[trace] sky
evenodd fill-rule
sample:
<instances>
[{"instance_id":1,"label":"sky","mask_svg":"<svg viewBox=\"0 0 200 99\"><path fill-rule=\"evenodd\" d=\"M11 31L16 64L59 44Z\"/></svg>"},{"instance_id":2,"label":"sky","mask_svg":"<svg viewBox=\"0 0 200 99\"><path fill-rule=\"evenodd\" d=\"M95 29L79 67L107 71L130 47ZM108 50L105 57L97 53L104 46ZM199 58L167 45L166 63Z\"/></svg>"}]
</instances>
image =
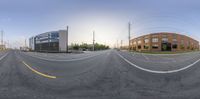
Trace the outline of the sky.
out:
<instances>
[{"instance_id":1,"label":"sky","mask_svg":"<svg viewBox=\"0 0 200 99\"><path fill-rule=\"evenodd\" d=\"M28 46L28 39L31 37L44 32L60 30L66 29L67 24L69 27L69 43L92 43L92 32L95 31L95 36L96 42L108 45L112 47L118 42L123 41L123 45L126 45L128 41L128 22L132 23L131 24L131 38L133 38L146 34L158 32L174 32L186 35L196 39L196 40L200 41L200 9L200 0L0 0L0 29L4 31L4 39L5 43L9 43L9 47L17 47L25 45L24 44L26 38Z\"/></svg>"}]
</instances>

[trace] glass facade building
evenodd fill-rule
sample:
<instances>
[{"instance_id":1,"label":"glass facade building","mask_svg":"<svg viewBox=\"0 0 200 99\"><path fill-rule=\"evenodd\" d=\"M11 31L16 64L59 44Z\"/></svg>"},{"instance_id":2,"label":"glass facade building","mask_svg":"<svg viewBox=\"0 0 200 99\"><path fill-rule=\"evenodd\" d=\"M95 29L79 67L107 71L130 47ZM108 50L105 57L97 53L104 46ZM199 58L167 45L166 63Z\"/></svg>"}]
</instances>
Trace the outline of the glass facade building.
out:
<instances>
[{"instance_id":1,"label":"glass facade building","mask_svg":"<svg viewBox=\"0 0 200 99\"><path fill-rule=\"evenodd\" d=\"M31 48L35 50L33 51L48 52L56 52L65 51L66 49L66 41L67 43L66 35L66 31L64 30L58 30L60 31L55 31L43 33L35 36L35 37L30 38L29 43L30 45L28 46L33 47Z\"/></svg>"}]
</instances>

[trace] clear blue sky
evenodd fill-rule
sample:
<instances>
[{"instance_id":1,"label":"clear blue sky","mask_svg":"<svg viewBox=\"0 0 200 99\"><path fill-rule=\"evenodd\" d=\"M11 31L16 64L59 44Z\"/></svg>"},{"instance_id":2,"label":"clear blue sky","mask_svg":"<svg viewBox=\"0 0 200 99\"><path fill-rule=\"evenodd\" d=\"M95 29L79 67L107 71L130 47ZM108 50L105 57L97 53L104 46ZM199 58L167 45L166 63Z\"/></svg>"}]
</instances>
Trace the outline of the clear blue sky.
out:
<instances>
[{"instance_id":1,"label":"clear blue sky","mask_svg":"<svg viewBox=\"0 0 200 99\"><path fill-rule=\"evenodd\" d=\"M200 0L0 0L0 29L3 29L5 33L5 41L10 43L13 47L24 43L24 39L35 35L41 33L54 30L65 29L68 24L70 28L70 43L79 43L83 42L92 43L92 31L95 30L96 32L96 41L100 43L111 45L115 44L117 40L123 40L126 44L128 35L127 31L127 23L130 21L132 24L131 29L132 27L131 34L132 38L137 36L154 32L166 31L169 32L176 32L190 36L200 41L200 9Z\"/></svg>"}]
</instances>

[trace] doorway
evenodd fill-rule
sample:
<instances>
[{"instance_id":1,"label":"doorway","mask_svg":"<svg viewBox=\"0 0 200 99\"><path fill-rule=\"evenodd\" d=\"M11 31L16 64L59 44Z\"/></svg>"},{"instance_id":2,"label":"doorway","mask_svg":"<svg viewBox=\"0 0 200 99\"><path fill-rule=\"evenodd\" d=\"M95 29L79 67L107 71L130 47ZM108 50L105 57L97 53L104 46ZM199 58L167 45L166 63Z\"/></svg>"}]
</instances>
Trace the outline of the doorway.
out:
<instances>
[{"instance_id":1,"label":"doorway","mask_svg":"<svg viewBox=\"0 0 200 99\"><path fill-rule=\"evenodd\" d=\"M161 44L162 50L163 51L171 51L172 50L171 45L172 44L168 42L164 42Z\"/></svg>"}]
</instances>

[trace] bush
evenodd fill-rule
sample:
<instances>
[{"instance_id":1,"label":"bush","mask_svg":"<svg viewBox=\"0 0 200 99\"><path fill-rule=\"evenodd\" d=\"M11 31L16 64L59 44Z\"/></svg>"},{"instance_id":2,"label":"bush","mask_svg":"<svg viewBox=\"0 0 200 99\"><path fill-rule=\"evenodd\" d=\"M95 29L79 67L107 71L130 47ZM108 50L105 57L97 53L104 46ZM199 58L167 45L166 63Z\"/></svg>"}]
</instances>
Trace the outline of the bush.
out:
<instances>
[{"instance_id":1,"label":"bush","mask_svg":"<svg viewBox=\"0 0 200 99\"><path fill-rule=\"evenodd\" d=\"M80 50L80 49L85 51L86 50L93 50L93 45L92 44L82 43L83 44L78 45L80 44L71 44L71 48L74 50ZM95 43L94 47L96 51L97 50L104 50L109 49L109 46L108 46L101 44Z\"/></svg>"}]
</instances>

